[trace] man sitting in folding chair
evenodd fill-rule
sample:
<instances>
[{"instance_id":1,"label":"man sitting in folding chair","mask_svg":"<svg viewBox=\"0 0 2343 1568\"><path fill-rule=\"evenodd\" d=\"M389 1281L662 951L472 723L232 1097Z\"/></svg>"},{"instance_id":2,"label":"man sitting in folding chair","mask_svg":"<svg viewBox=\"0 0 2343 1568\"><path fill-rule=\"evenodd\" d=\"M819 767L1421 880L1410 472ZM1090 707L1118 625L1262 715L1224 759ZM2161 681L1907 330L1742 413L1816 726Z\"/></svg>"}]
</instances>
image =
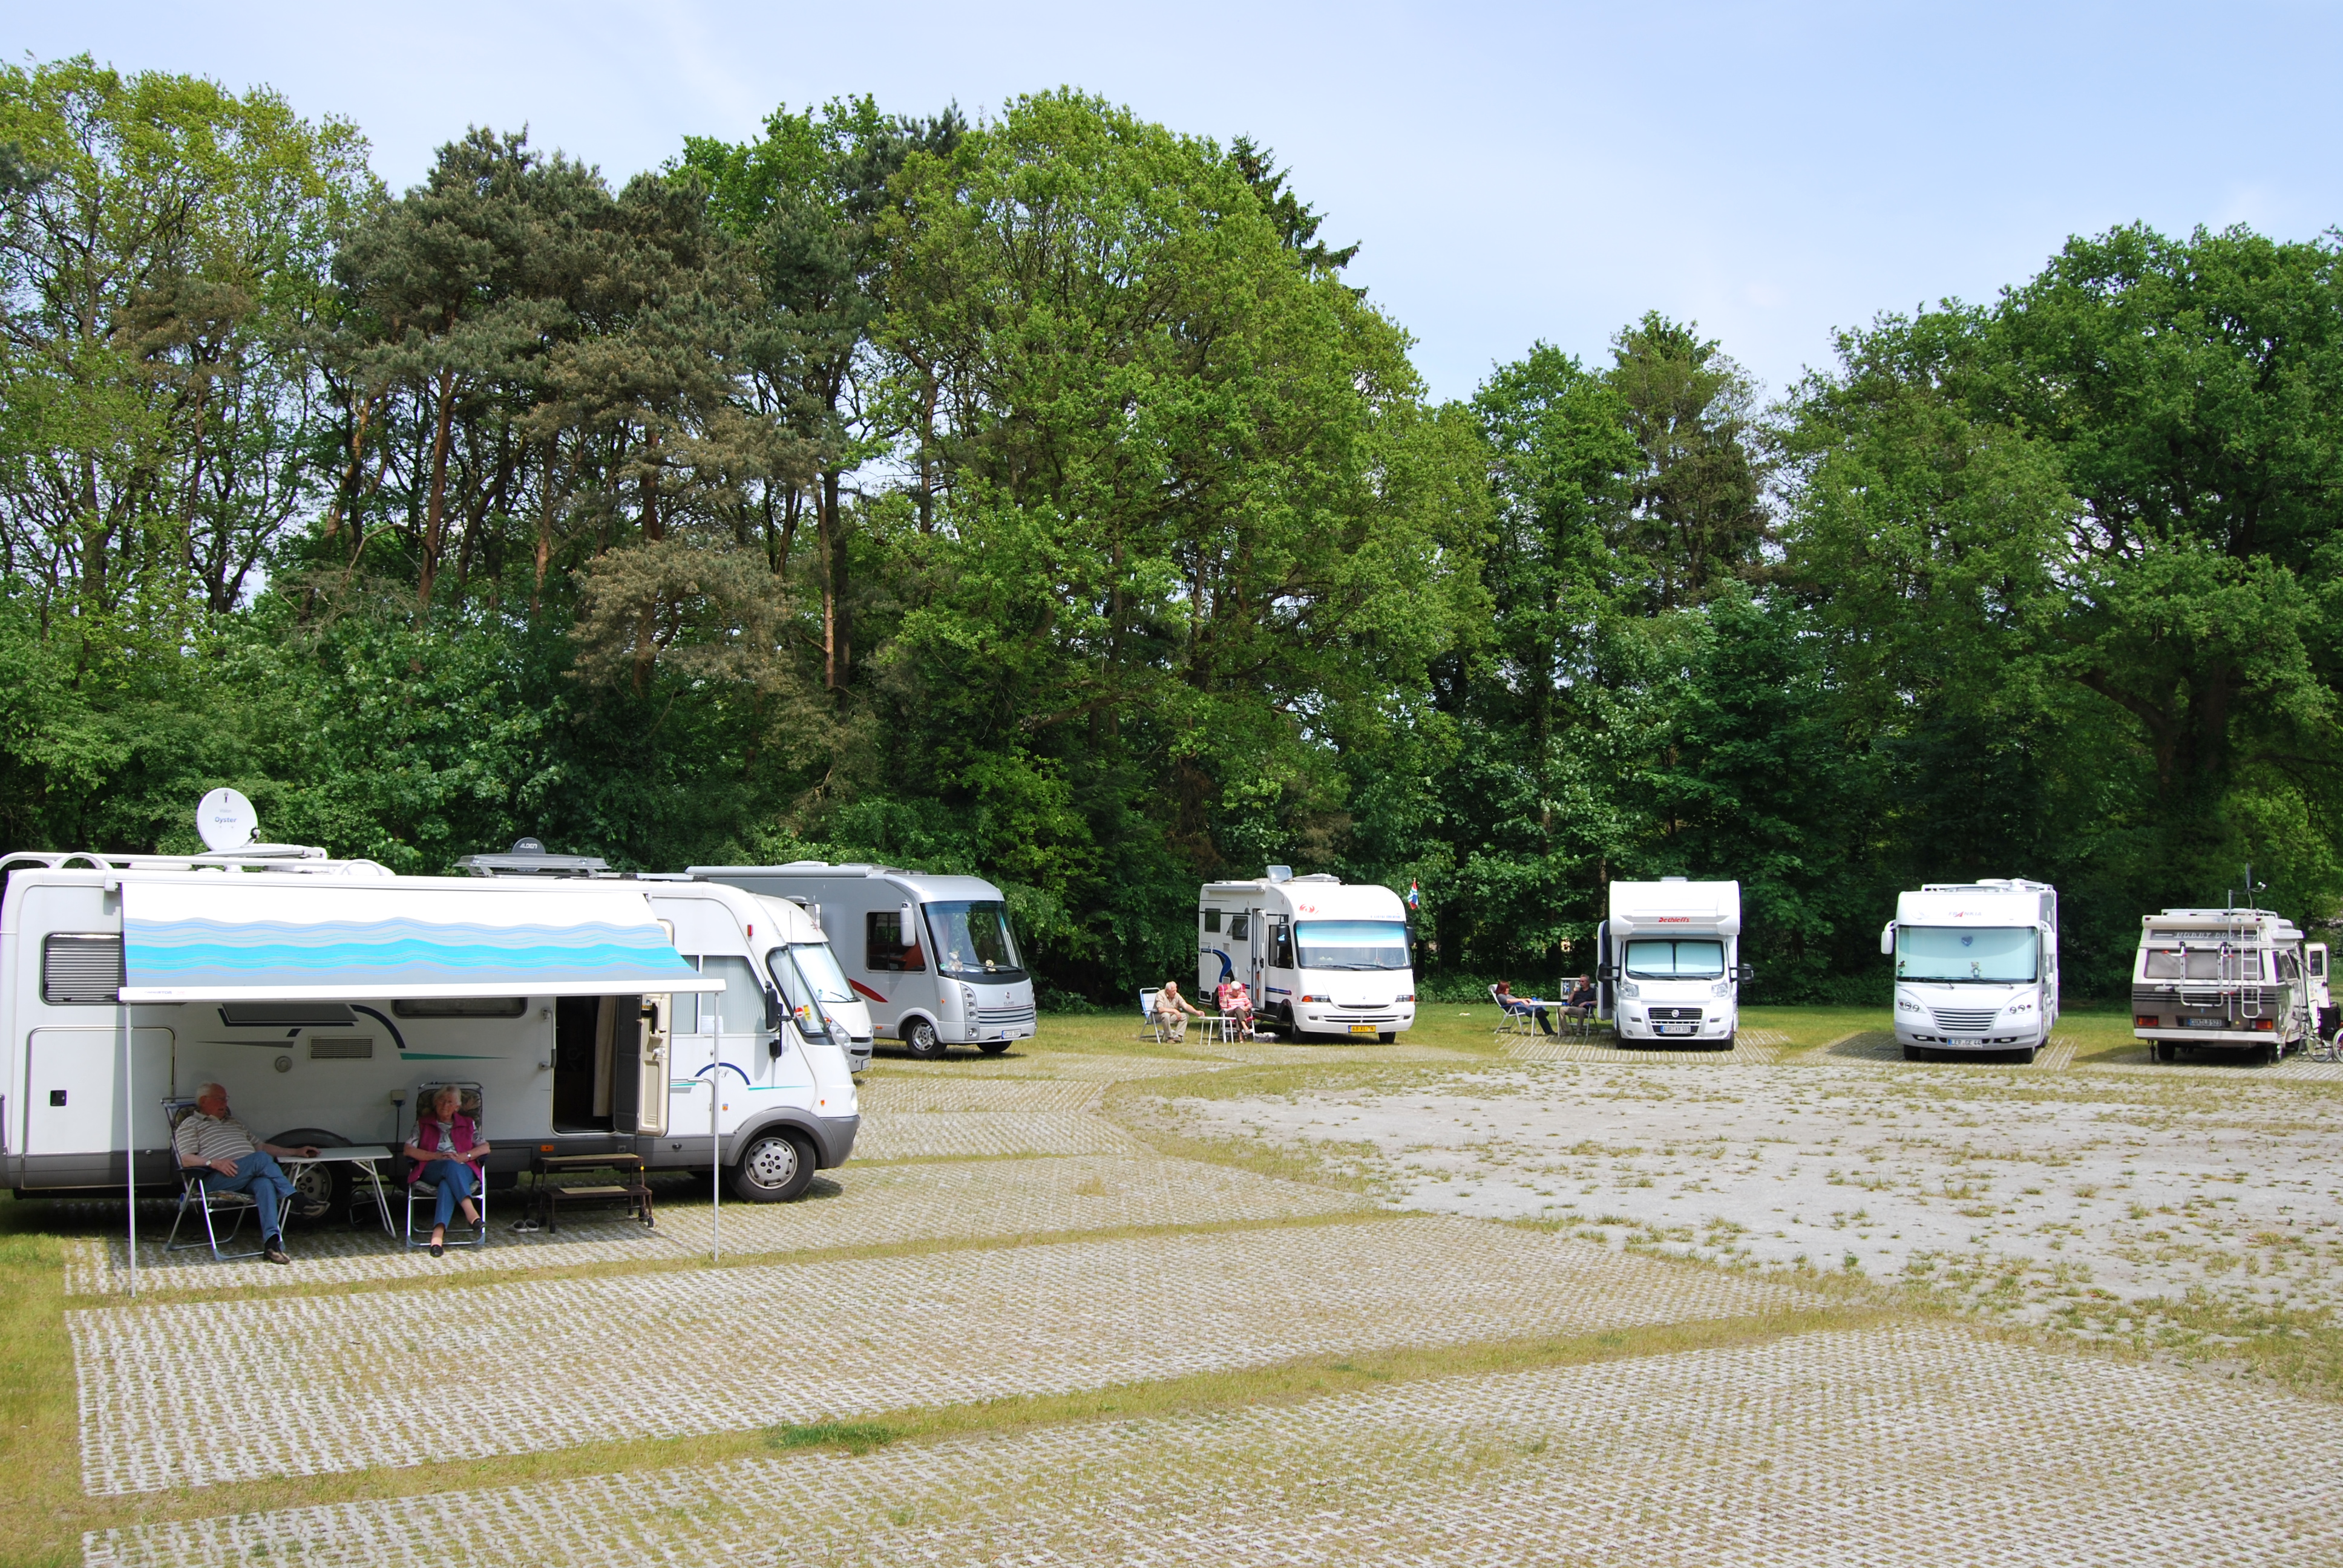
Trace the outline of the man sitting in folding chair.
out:
<instances>
[{"instance_id":1,"label":"man sitting in folding chair","mask_svg":"<svg viewBox=\"0 0 2343 1568\"><path fill-rule=\"evenodd\" d=\"M293 1191L293 1183L277 1161L277 1157L315 1158L319 1151L314 1146L279 1147L256 1140L241 1122L229 1115L226 1091L218 1083L209 1081L198 1087L195 1109L179 1122L172 1137L178 1165L185 1171L206 1171L198 1181L206 1193L247 1192L258 1215L263 1239L263 1255L271 1263L288 1264L291 1261L282 1243L281 1222Z\"/></svg>"}]
</instances>

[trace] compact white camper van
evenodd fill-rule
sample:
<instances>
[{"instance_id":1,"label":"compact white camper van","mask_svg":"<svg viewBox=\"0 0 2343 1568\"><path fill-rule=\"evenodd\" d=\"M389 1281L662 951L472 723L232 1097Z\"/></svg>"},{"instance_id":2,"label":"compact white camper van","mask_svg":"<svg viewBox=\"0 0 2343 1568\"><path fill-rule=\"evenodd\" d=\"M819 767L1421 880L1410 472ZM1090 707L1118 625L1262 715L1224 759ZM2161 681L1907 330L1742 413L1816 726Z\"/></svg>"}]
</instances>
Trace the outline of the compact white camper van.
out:
<instances>
[{"instance_id":1,"label":"compact white camper van","mask_svg":"<svg viewBox=\"0 0 2343 1568\"><path fill-rule=\"evenodd\" d=\"M534 1151L639 1153L650 1167L728 1168L731 1191L749 1201L789 1200L851 1153L860 1118L829 949L803 912L724 887L592 875L550 882L542 876L399 877L369 861L335 861L316 849L244 845L195 858L21 852L0 860L9 877L0 909L0 1167L19 1194L121 1187L130 1150L138 1182L172 1181L165 1102L216 1080L255 1133L279 1144L397 1144L411 1126L415 1090L424 1081L455 1079L480 1085L492 1184L509 1183ZM341 1166L308 1167L311 1201L333 1201Z\"/></svg>"},{"instance_id":2,"label":"compact white camper van","mask_svg":"<svg viewBox=\"0 0 2343 1568\"><path fill-rule=\"evenodd\" d=\"M689 877L793 902L830 935L852 990L867 1003L879 1037L899 1040L914 1057L933 1060L955 1043L972 1044L986 1054L998 1054L1037 1031L1034 987L1012 932L1002 891L979 878L920 874L875 865L801 861L765 867L690 867Z\"/></svg>"},{"instance_id":3,"label":"compact white camper van","mask_svg":"<svg viewBox=\"0 0 2343 1568\"><path fill-rule=\"evenodd\" d=\"M1895 957L1895 1032L1907 1060L1918 1060L1935 1051L2019 1051L2028 1062L2049 1039L2059 1010L2057 896L2047 884L2012 879L1987 879L1976 882L1930 884L1899 895L1896 918L1882 932L1881 951Z\"/></svg>"},{"instance_id":4,"label":"compact white camper van","mask_svg":"<svg viewBox=\"0 0 2343 1568\"><path fill-rule=\"evenodd\" d=\"M2174 909L2144 917L2133 981L2135 1037L2149 1043L2156 1060L2174 1061L2184 1047L2244 1052L2269 1063L2303 1046L2313 1032L2333 1029L2328 950L2275 911L2254 909Z\"/></svg>"},{"instance_id":5,"label":"compact white camper van","mask_svg":"<svg viewBox=\"0 0 2343 1568\"><path fill-rule=\"evenodd\" d=\"M1258 1020L1280 1023L1295 1040L1315 1035L1374 1038L1387 1043L1413 1024L1416 1001L1406 910L1398 894L1382 885L1346 885L1329 874L1292 877L1286 867L1272 866L1264 879L1206 884L1200 890L1198 996L1208 1000L1213 988L1229 978L1244 981L1252 995Z\"/></svg>"},{"instance_id":6,"label":"compact white camper van","mask_svg":"<svg viewBox=\"0 0 2343 1568\"><path fill-rule=\"evenodd\" d=\"M1752 972L1737 960L1742 910L1737 881L1694 882L1680 877L1648 882L1613 881L1609 890L1609 918L1596 928L1599 1007L1613 1018L1621 1042L1674 1040L1731 1050L1737 1038L1737 987Z\"/></svg>"}]
</instances>

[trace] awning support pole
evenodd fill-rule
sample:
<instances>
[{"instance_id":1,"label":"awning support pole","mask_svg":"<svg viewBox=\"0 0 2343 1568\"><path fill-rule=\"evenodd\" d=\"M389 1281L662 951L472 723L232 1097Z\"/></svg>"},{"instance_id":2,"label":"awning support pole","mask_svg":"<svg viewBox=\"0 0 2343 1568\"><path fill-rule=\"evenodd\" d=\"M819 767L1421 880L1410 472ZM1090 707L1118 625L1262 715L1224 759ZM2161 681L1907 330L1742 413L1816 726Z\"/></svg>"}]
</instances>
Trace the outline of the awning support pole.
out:
<instances>
[{"instance_id":1,"label":"awning support pole","mask_svg":"<svg viewBox=\"0 0 2343 1568\"><path fill-rule=\"evenodd\" d=\"M127 1220L126 1251L128 1295L135 1300L136 1290L136 1179L134 1051L129 1007L117 1000L117 1028L122 1040L124 1096L126 1110L126 1191Z\"/></svg>"}]
</instances>

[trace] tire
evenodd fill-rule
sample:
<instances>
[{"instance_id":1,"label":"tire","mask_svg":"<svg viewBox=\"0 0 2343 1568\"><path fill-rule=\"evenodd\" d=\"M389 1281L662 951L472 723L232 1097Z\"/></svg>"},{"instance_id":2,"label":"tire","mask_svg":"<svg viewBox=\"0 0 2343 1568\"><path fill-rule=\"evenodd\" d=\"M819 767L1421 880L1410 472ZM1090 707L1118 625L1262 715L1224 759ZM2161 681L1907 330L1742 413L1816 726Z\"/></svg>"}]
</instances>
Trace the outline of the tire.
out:
<instances>
[{"instance_id":1,"label":"tire","mask_svg":"<svg viewBox=\"0 0 2343 1568\"><path fill-rule=\"evenodd\" d=\"M947 1055L948 1048L940 1040L932 1022L922 1017L914 1020L901 1037L907 1051L915 1059L922 1060L941 1060Z\"/></svg>"},{"instance_id":2,"label":"tire","mask_svg":"<svg viewBox=\"0 0 2343 1568\"><path fill-rule=\"evenodd\" d=\"M1730 1053L1737 1049L1737 1030L1725 1037L1719 1049L1725 1053Z\"/></svg>"},{"instance_id":3,"label":"tire","mask_svg":"<svg viewBox=\"0 0 2343 1568\"><path fill-rule=\"evenodd\" d=\"M996 1041L980 1042L979 1049L986 1056L996 1056L1005 1053L1012 1042L1006 1040Z\"/></svg>"},{"instance_id":4,"label":"tire","mask_svg":"<svg viewBox=\"0 0 2343 1568\"><path fill-rule=\"evenodd\" d=\"M2177 1059L2177 1048L2173 1043L2160 1040L2150 1041L2152 1060L2161 1063L2169 1063Z\"/></svg>"},{"instance_id":5,"label":"tire","mask_svg":"<svg viewBox=\"0 0 2343 1568\"><path fill-rule=\"evenodd\" d=\"M757 1135L749 1142L729 1172L727 1185L734 1198L749 1202L779 1202L794 1201L804 1194L816 1171L816 1155L809 1138L790 1129L774 1129Z\"/></svg>"},{"instance_id":6,"label":"tire","mask_svg":"<svg viewBox=\"0 0 2343 1568\"><path fill-rule=\"evenodd\" d=\"M1906 1044L1902 1049L1903 1059L1907 1061L1923 1061L1930 1059L1926 1048Z\"/></svg>"},{"instance_id":7,"label":"tire","mask_svg":"<svg viewBox=\"0 0 2343 1568\"><path fill-rule=\"evenodd\" d=\"M346 1211L355 1186L355 1175L350 1166L336 1162L306 1166L295 1179L293 1201L288 1218L307 1222L318 1221L338 1211ZM280 1147L347 1147L350 1141L336 1132L324 1129L298 1128L276 1135L266 1141Z\"/></svg>"},{"instance_id":8,"label":"tire","mask_svg":"<svg viewBox=\"0 0 2343 1568\"><path fill-rule=\"evenodd\" d=\"M2017 1052L2020 1064L2030 1066L2036 1064L2039 1048L2029 1046Z\"/></svg>"},{"instance_id":9,"label":"tire","mask_svg":"<svg viewBox=\"0 0 2343 1568\"><path fill-rule=\"evenodd\" d=\"M1394 1042L1396 1039L1396 1031L1382 1031L1377 1034L1378 1042L1383 1044L1390 1044Z\"/></svg>"}]
</instances>

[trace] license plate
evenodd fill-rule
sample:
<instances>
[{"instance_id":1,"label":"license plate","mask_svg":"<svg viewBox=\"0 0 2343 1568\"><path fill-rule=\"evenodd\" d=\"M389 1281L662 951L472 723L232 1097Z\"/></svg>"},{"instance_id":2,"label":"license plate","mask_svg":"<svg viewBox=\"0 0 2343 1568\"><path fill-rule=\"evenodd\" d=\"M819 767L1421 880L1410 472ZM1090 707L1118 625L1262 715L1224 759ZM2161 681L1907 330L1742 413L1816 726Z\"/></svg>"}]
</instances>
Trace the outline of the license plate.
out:
<instances>
[{"instance_id":1,"label":"license plate","mask_svg":"<svg viewBox=\"0 0 2343 1568\"><path fill-rule=\"evenodd\" d=\"M2220 1018L2183 1017L2180 1021L2184 1027L2206 1029L2221 1029L2227 1026L2227 1020Z\"/></svg>"},{"instance_id":2,"label":"license plate","mask_svg":"<svg viewBox=\"0 0 2343 1568\"><path fill-rule=\"evenodd\" d=\"M1695 1034L1698 1026L1688 1024L1659 1024L1654 1026L1655 1034L1666 1036Z\"/></svg>"},{"instance_id":3,"label":"license plate","mask_svg":"<svg viewBox=\"0 0 2343 1568\"><path fill-rule=\"evenodd\" d=\"M1351 1035L1373 1037L1378 1033L1376 1027L1370 1024L1353 1024L1348 1027Z\"/></svg>"},{"instance_id":4,"label":"license plate","mask_svg":"<svg viewBox=\"0 0 2343 1568\"><path fill-rule=\"evenodd\" d=\"M1983 1037L1947 1037L1946 1043L1950 1046L1958 1047L1980 1047L1984 1044Z\"/></svg>"}]
</instances>

